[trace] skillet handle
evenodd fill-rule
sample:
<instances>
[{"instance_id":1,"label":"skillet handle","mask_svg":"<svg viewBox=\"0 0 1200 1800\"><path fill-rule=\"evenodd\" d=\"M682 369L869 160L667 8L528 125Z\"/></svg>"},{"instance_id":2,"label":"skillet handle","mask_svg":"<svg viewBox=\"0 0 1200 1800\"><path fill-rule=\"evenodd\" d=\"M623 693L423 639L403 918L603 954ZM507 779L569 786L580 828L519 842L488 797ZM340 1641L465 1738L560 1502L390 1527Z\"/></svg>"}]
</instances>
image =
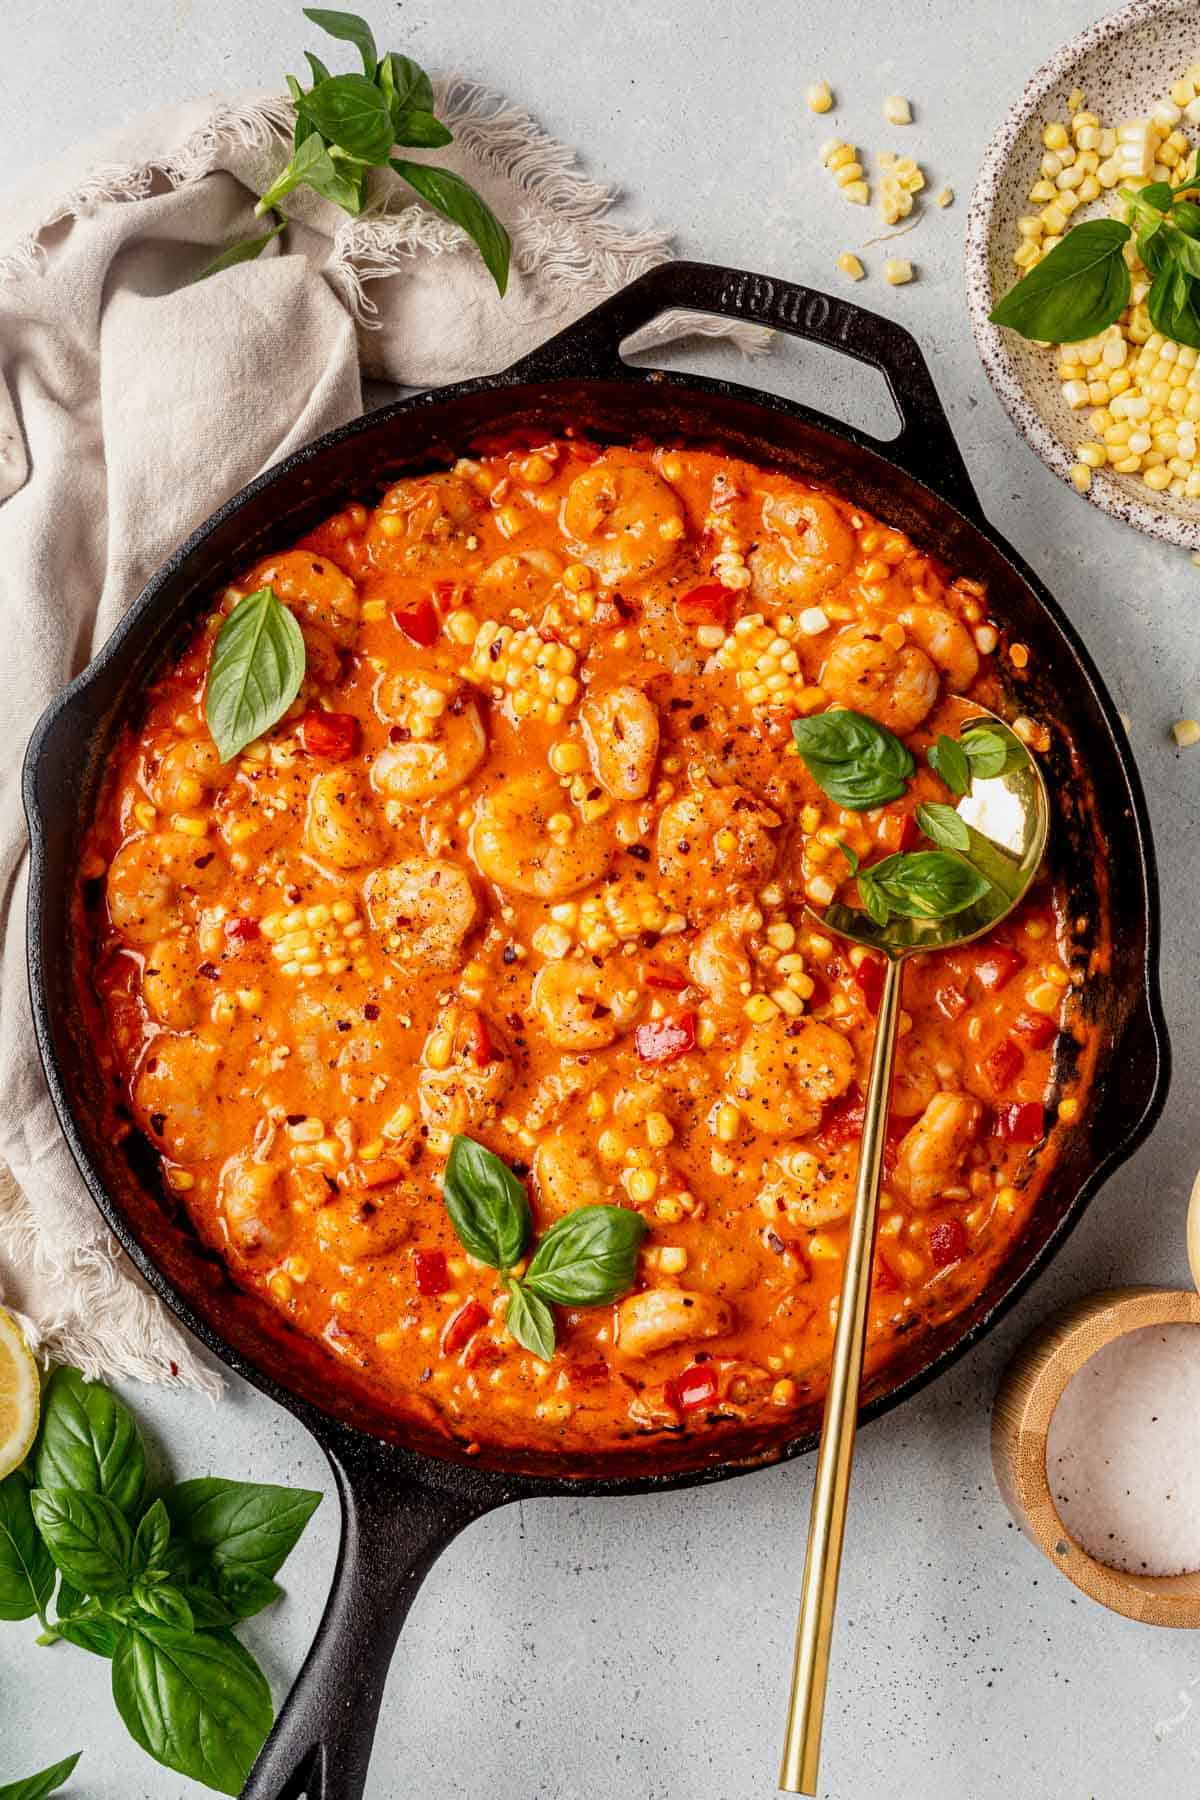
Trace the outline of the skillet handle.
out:
<instances>
[{"instance_id":1,"label":"skillet handle","mask_svg":"<svg viewBox=\"0 0 1200 1800\"><path fill-rule=\"evenodd\" d=\"M382 1695L397 1638L421 1583L442 1550L467 1524L512 1497L485 1477L475 1482L471 1491L449 1493L422 1486L402 1473L398 1454L382 1445L356 1439L332 1442L323 1431L320 1438L334 1475L342 1512L342 1537L330 1596L310 1652L241 1793L244 1800L362 1800Z\"/></svg>"},{"instance_id":2,"label":"skillet handle","mask_svg":"<svg viewBox=\"0 0 1200 1800\"><path fill-rule=\"evenodd\" d=\"M981 517L979 503L927 365L913 336L896 322L839 298L783 279L706 264L679 261L660 264L605 301L504 373L513 381L654 374L630 369L620 358L620 343L667 309L680 308L753 321L837 351L878 369L884 376L902 425L898 437L885 441L846 426L852 437L882 453L974 521Z\"/></svg>"}]
</instances>

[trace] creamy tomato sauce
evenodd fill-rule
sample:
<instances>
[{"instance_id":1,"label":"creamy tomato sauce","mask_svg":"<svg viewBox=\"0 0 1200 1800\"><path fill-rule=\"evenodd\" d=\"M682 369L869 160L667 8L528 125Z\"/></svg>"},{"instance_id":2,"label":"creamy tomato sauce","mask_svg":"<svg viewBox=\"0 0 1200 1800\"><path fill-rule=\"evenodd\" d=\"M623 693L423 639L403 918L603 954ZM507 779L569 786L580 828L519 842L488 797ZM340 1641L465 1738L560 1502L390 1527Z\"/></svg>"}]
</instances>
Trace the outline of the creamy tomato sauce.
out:
<instances>
[{"instance_id":1,"label":"creamy tomato sauce","mask_svg":"<svg viewBox=\"0 0 1200 1800\"><path fill-rule=\"evenodd\" d=\"M865 860L914 845L919 802L948 798L922 751L979 701L1002 710L1000 630L983 592L847 501L721 454L562 441L492 455L394 485L375 508L350 505L297 545L248 569L145 698L144 719L114 759L81 874L102 894L90 977L128 1109L204 1239L298 1328L397 1401L419 1394L459 1439L598 1449L638 1433L718 1430L723 1420L778 1417L812 1400L826 1380L881 964L825 933L805 907L854 896L839 838ZM975 1296L1026 1223L1052 1150L1051 1067L1073 980L1061 895L1044 875L1019 913L981 943L907 964L867 1362L876 1372L913 1324L951 1317ZM504 1158L528 1187L537 1232L582 1203L635 1206L647 1221L633 1291L609 1306L557 1310L558 1350L544 1363L507 1335L500 1278L462 1251L439 1188L454 1133L468 1134ZM266 585L297 615L307 644L302 694L278 726L223 766L203 722L206 673L216 632L238 597ZM869 713L912 746L919 769L903 801L873 812L842 812L812 782L791 742L790 721L833 704Z\"/></svg>"}]
</instances>

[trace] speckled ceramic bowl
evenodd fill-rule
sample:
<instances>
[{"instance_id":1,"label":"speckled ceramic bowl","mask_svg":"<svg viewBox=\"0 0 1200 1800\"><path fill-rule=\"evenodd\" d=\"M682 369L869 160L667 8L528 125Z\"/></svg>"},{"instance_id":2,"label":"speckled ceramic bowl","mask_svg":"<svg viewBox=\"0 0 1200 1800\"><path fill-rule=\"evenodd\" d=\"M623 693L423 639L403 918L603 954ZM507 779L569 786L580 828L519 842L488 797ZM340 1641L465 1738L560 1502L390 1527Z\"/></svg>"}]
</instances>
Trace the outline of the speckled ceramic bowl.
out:
<instances>
[{"instance_id":1,"label":"speckled ceramic bowl","mask_svg":"<svg viewBox=\"0 0 1200 1800\"><path fill-rule=\"evenodd\" d=\"M1110 125L1146 115L1200 56L1200 9L1181 0L1133 0L1064 46L1035 73L987 148L972 198L966 230L965 281L972 327L985 370L1006 410L1038 455L1060 478L1067 482L1077 446L1090 438L1087 409L1074 414L1062 399L1055 354L987 321L995 302L1017 279L1012 254L1018 240L1016 219L1032 210L1028 193L1038 176L1044 123L1068 118L1067 98L1076 87L1083 91L1086 105ZM1191 549L1200 549L1200 502L1149 491L1138 477L1097 471L1086 499L1145 533Z\"/></svg>"}]
</instances>

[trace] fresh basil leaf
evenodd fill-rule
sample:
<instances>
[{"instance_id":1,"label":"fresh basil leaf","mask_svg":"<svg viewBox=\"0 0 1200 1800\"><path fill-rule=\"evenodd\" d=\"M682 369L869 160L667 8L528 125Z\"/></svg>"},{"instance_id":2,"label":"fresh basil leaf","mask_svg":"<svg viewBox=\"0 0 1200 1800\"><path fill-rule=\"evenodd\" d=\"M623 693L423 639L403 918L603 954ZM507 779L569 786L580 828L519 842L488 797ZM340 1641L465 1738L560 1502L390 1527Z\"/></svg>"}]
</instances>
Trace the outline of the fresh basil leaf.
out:
<instances>
[{"instance_id":1,"label":"fresh basil leaf","mask_svg":"<svg viewBox=\"0 0 1200 1800\"><path fill-rule=\"evenodd\" d=\"M968 760L972 777L979 779L992 779L1022 765L1023 753L1019 747L994 728L983 725L964 729L960 741L962 749Z\"/></svg>"},{"instance_id":2,"label":"fresh basil leaf","mask_svg":"<svg viewBox=\"0 0 1200 1800\"><path fill-rule=\"evenodd\" d=\"M413 109L402 109L397 113L392 113L396 143L404 146L434 148L444 147L452 141L452 134L431 112Z\"/></svg>"},{"instance_id":3,"label":"fresh basil leaf","mask_svg":"<svg viewBox=\"0 0 1200 1800\"><path fill-rule=\"evenodd\" d=\"M959 742L942 733L927 750L927 762L951 792L960 797L969 793L971 786L971 768L964 750Z\"/></svg>"},{"instance_id":4,"label":"fresh basil leaf","mask_svg":"<svg viewBox=\"0 0 1200 1800\"><path fill-rule=\"evenodd\" d=\"M376 69L377 51L370 26L360 15L331 9L303 8L304 16L333 38L349 42L358 48L363 61L365 74L373 78Z\"/></svg>"},{"instance_id":5,"label":"fresh basil leaf","mask_svg":"<svg viewBox=\"0 0 1200 1800\"><path fill-rule=\"evenodd\" d=\"M313 123L324 138L365 162L376 165L386 162L393 143L393 125L387 100L373 81L363 75L337 75L319 82L299 102L300 111Z\"/></svg>"},{"instance_id":6,"label":"fresh basil leaf","mask_svg":"<svg viewBox=\"0 0 1200 1800\"><path fill-rule=\"evenodd\" d=\"M793 738L802 761L815 782L837 804L848 810L866 811L901 797L916 767L910 751L897 737L869 716L847 709L837 709L792 721Z\"/></svg>"},{"instance_id":7,"label":"fresh basil leaf","mask_svg":"<svg viewBox=\"0 0 1200 1800\"><path fill-rule=\"evenodd\" d=\"M858 884L859 894L868 915L878 926L883 927L888 923L890 912L886 898L874 884L865 870L858 873Z\"/></svg>"},{"instance_id":8,"label":"fresh basil leaf","mask_svg":"<svg viewBox=\"0 0 1200 1800\"><path fill-rule=\"evenodd\" d=\"M170 1520L162 1499L156 1499L139 1522L133 1541L132 1568L136 1575L145 1574L149 1569L160 1568L164 1565L170 1538Z\"/></svg>"},{"instance_id":9,"label":"fresh basil leaf","mask_svg":"<svg viewBox=\"0 0 1200 1800\"><path fill-rule=\"evenodd\" d=\"M495 1269L508 1269L521 1258L532 1226L528 1196L522 1183L499 1157L467 1136L455 1136L444 1173L443 1200L457 1236L468 1253Z\"/></svg>"},{"instance_id":10,"label":"fresh basil leaf","mask_svg":"<svg viewBox=\"0 0 1200 1800\"><path fill-rule=\"evenodd\" d=\"M1146 225L1139 233L1137 241L1139 256L1147 269L1152 275L1156 274L1168 256L1168 249L1162 233L1163 220L1160 216L1155 223Z\"/></svg>"},{"instance_id":11,"label":"fresh basil leaf","mask_svg":"<svg viewBox=\"0 0 1200 1800\"><path fill-rule=\"evenodd\" d=\"M648 1227L641 1214L618 1205L583 1206L560 1218L541 1239L521 1283L548 1301L571 1306L605 1305L627 1291L635 1278L638 1247Z\"/></svg>"},{"instance_id":12,"label":"fresh basil leaf","mask_svg":"<svg viewBox=\"0 0 1200 1800\"><path fill-rule=\"evenodd\" d=\"M360 214L365 204L368 165L335 149L328 153L323 161L311 169L306 179L307 183L314 191L354 216Z\"/></svg>"},{"instance_id":13,"label":"fresh basil leaf","mask_svg":"<svg viewBox=\"0 0 1200 1800\"><path fill-rule=\"evenodd\" d=\"M1162 265L1154 276L1146 302L1151 321L1157 330L1178 343L1200 349L1200 318L1195 305L1192 279L1180 261L1173 254Z\"/></svg>"},{"instance_id":14,"label":"fresh basil leaf","mask_svg":"<svg viewBox=\"0 0 1200 1800\"><path fill-rule=\"evenodd\" d=\"M190 1633L196 1629L193 1613L188 1600L180 1589L169 1583L158 1583L139 1580L134 1583L133 1598L139 1608L151 1617Z\"/></svg>"},{"instance_id":15,"label":"fresh basil leaf","mask_svg":"<svg viewBox=\"0 0 1200 1800\"><path fill-rule=\"evenodd\" d=\"M138 1425L121 1399L102 1383L86 1381L78 1369L59 1366L50 1377L43 1401L41 1428L33 1464L37 1486L44 1488L67 1488L104 1495L126 1514L134 1511L141 1501L145 1474L145 1451Z\"/></svg>"},{"instance_id":16,"label":"fresh basil leaf","mask_svg":"<svg viewBox=\"0 0 1200 1800\"><path fill-rule=\"evenodd\" d=\"M104 1609L102 1602L89 1602L86 1608L69 1618L56 1621L54 1630L67 1642L92 1654L112 1660L123 1627Z\"/></svg>"},{"instance_id":17,"label":"fresh basil leaf","mask_svg":"<svg viewBox=\"0 0 1200 1800\"><path fill-rule=\"evenodd\" d=\"M81 1751L36 1774L0 1786L0 1800L44 1800L63 1785L70 1777L80 1759Z\"/></svg>"},{"instance_id":18,"label":"fresh basil leaf","mask_svg":"<svg viewBox=\"0 0 1200 1800\"><path fill-rule=\"evenodd\" d=\"M920 805L916 812L916 821L921 830L943 849L967 850L970 843L970 833L965 822L954 807L940 803L932 802Z\"/></svg>"},{"instance_id":19,"label":"fresh basil leaf","mask_svg":"<svg viewBox=\"0 0 1200 1800\"><path fill-rule=\"evenodd\" d=\"M556 1331L554 1317L549 1307L535 1292L513 1279L509 1284L509 1302L506 1314L506 1325L511 1336L523 1347L547 1363L553 1357L556 1345Z\"/></svg>"},{"instance_id":20,"label":"fresh basil leaf","mask_svg":"<svg viewBox=\"0 0 1200 1800\"><path fill-rule=\"evenodd\" d=\"M0 1482L0 1620L21 1620L43 1613L53 1591L56 1575L54 1563L36 1528L32 1511L30 1483L23 1469L18 1469Z\"/></svg>"},{"instance_id":21,"label":"fresh basil leaf","mask_svg":"<svg viewBox=\"0 0 1200 1800\"><path fill-rule=\"evenodd\" d=\"M36 1488L30 1498L35 1523L55 1564L72 1584L89 1595L100 1596L125 1593L131 1583L132 1539L128 1522L115 1504L101 1494L60 1487Z\"/></svg>"},{"instance_id":22,"label":"fresh basil leaf","mask_svg":"<svg viewBox=\"0 0 1200 1800\"><path fill-rule=\"evenodd\" d=\"M885 903L889 913L916 919L940 919L952 916L972 906L990 891L991 883L974 867L959 856L938 851L918 852L893 855L872 866L867 872L870 886Z\"/></svg>"},{"instance_id":23,"label":"fresh basil leaf","mask_svg":"<svg viewBox=\"0 0 1200 1800\"><path fill-rule=\"evenodd\" d=\"M305 51L304 55L309 64L314 84L333 79L332 73L319 57L309 51Z\"/></svg>"},{"instance_id":24,"label":"fresh basil leaf","mask_svg":"<svg viewBox=\"0 0 1200 1800\"><path fill-rule=\"evenodd\" d=\"M434 97L431 79L422 67L409 57L397 52L390 52L381 59L375 76L388 101L394 119L404 110L413 109L430 113L434 108Z\"/></svg>"},{"instance_id":25,"label":"fresh basil leaf","mask_svg":"<svg viewBox=\"0 0 1200 1800\"><path fill-rule=\"evenodd\" d=\"M838 839L837 845L849 865L852 875L857 876L860 870L860 859L854 849L843 840Z\"/></svg>"},{"instance_id":26,"label":"fresh basil leaf","mask_svg":"<svg viewBox=\"0 0 1200 1800\"><path fill-rule=\"evenodd\" d=\"M991 323L1013 329L1027 338L1056 343L1078 343L1097 335L1120 316L1129 300L1132 279L1122 251L1131 234L1130 226L1116 219L1099 219L1084 222L1075 227L1001 299L990 315Z\"/></svg>"},{"instance_id":27,"label":"fresh basil leaf","mask_svg":"<svg viewBox=\"0 0 1200 1800\"><path fill-rule=\"evenodd\" d=\"M328 161L327 149L319 132L314 129L299 142L289 163L256 204L255 215L260 216L276 207L296 187L308 181L312 173Z\"/></svg>"},{"instance_id":28,"label":"fresh basil leaf","mask_svg":"<svg viewBox=\"0 0 1200 1800\"><path fill-rule=\"evenodd\" d=\"M207 264L190 280L193 285L225 270L257 259L267 247L285 228L286 221L281 221L272 230L261 236L236 243L228 248Z\"/></svg>"},{"instance_id":29,"label":"fresh basil leaf","mask_svg":"<svg viewBox=\"0 0 1200 1800\"><path fill-rule=\"evenodd\" d=\"M410 184L427 203L462 228L475 243L502 296L506 291L510 267L511 244L508 234L484 201L464 180L447 170L403 159L390 158L390 166Z\"/></svg>"},{"instance_id":30,"label":"fresh basil leaf","mask_svg":"<svg viewBox=\"0 0 1200 1800\"><path fill-rule=\"evenodd\" d=\"M304 90L299 80L289 73L285 78L296 113L293 134L293 150L298 150L304 141L315 133L315 128L298 110Z\"/></svg>"},{"instance_id":31,"label":"fresh basil leaf","mask_svg":"<svg viewBox=\"0 0 1200 1800\"><path fill-rule=\"evenodd\" d=\"M205 702L206 721L222 762L227 762L279 720L297 696L305 673L305 644L294 614L279 601L268 586L238 600L218 633L209 669Z\"/></svg>"},{"instance_id":32,"label":"fresh basil leaf","mask_svg":"<svg viewBox=\"0 0 1200 1800\"><path fill-rule=\"evenodd\" d=\"M163 1497L171 1523L174 1542L202 1552L221 1568L273 1577L297 1542L321 1498L320 1492L202 1477L180 1483Z\"/></svg>"},{"instance_id":33,"label":"fresh basil leaf","mask_svg":"<svg viewBox=\"0 0 1200 1800\"><path fill-rule=\"evenodd\" d=\"M1139 190L1120 189L1120 196L1125 202L1128 210L1140 218L1148 218L1153 212L1163 216L1170 211L1174 197L1172 187L1166 182L1149 183Z\"/></svg>"},{"instance_id":34,"label":"fresh basil leaf","mask_svg":"<svg viewBox=\"0 0 1200 1800\"><path fill-rule=\"evenodd\" d=\"M239 1795L274 1718L267 1680L247 1650L228 1632L192 1634L151 1618L139 1617L124 1628L112 1664L113 1699L133 1739L159 1763L225 1794Z\"/></svg>"}]
</instances>

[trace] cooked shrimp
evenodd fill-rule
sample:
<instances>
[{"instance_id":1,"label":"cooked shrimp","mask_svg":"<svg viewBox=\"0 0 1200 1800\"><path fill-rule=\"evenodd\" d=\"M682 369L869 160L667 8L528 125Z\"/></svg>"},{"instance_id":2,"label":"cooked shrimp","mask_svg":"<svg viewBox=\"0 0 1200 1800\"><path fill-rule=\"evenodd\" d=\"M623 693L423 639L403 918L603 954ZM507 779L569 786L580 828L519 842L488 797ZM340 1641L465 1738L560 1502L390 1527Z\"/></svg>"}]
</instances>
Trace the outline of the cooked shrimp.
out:
<instances>
[{"instance_id":1,"label":"cooked shrimp","mask_svg":"<svg viewBox=\"0 0 1200 1800\"><path fill-rule=\"evenodd\" d=\"M764 1171L764 1182L758 1197L759 1208L770 1222L777 1224L782 1220L795 1229L812 1229L836 1222L848 1216L852 1208L857 1154L853 1147L840 1148L819 1156L797 1147L780 1154Z\"/></svg>"},{"instance_id":2,"label":"cooked shrimp","mask_svg":"<svg viewBox=\"0 0 1200 1800\"><path fill-rule=\"evenodd\" d=\"M609 833L600 820L589 824L575 813L566 812L564 790L547 770L515 778L480 798L470 839L471 854L480 873L503 889L543 899L555 899L570 895L604 876L612 854ZM566 820L569 827L560 835L552 835L547 824L557 816Z\"/></svg>"},{"instance_id":3,"label":"cooked shrimp","mask_svg":"<svg viewBox=\"0 0 1200 1800\"><path fill-rule=\"evenodd\" d=\"M146 1006L157 1021L176 1030L186 1031L197 1023L201 1012L200 982L197 976L196 942L189 936L177 934L158 941L147 954L142 979L142 993Z\"/></svg>"},{"instance_id":4,"label":"cooked shrimp","mask_svg":"<svg viewBox=\"0 0 1200 1800\"><path fill-rule=\"evenodd\" d=\"M631 685L621 685L586 699L580 709L583 731L595 777L610 795L619 800L637 800L649 793L659 746L660 728L657 710L645 694Z\"/></svg>"},{"instance_id":5,"label":"cooked shrimp","mask_svg":"<svg viewBox=\"0 0 1200 1800\"><path fill-rule=\"evenodd\" d=\"M248 1257L263 1251L271 1260L277 1260L287 1249L292 1237L292 1218L280 1169L276 1164L259 1162L247 1155L229 1159L221 1171L218 1198L223 1222L232 1247Z\"/></svg>"},{"instance_id":6,"label":"cooked shrimp","mask_svg":"<svg viewBox=\"0 0 1200 1800\"><path fill-rule=\"evenodd\" d=\"M674 1289L654 1289L629 1296L618 1305L615 1347L621 1356L643 1358L683 1341L700 1341L727 1334L734 1328L735 1311L729 1303L715 1296Z\"/></svg>"},{"instance_id":7,"label":"cooked shrimp","mask_svg":"<svg viewBox=\"0 0 1200 1800\"><path fill-rule=\"evenodd\" d=\"M713 787L705 785L671 802L661 814L657 838L658 861L662 874L700 903L718 896L725 900L737 889L749 887L756 890L769 877L776 863L777 845L771 834L782 822L780 816L747 791L737 787Z\"/></svg>"},{"instance_id":8,"label":"cooked shrimp","mask_svg":"<svg viewBox=\"0 0 1200 1800\"><path fill-rule=\"evenodd\" d=\"M369 525L368 538L374 563L386 567L418 570L438 561L477 524L484 502L482 495L453 473L438 473L397 482L385 494Z\"/></svg>"},{"instance_id":9,"label":"cooked shrimp","mask_svg":"<svg viewBox=\"0 0 1200 1800\"><path fill-rule=\"evenodd\" d=\"M360 780L352 771L333 769L316 776L310 788L304 834L307 847L315 857L343 869L352 869L378 860L381 854L380 836L371 804Z\"/></svg>"},{"instance_id":10,"label":"cooked shrimp","mask_svg":"<svg viewBox=\"0 0 1200 1800\"><path fill-rule=\"evenodd\" d=\"M960 692L968 688L978 673L979 657L972 637L966 626L950 612L927 604L913 604L899 611L897 617L924 652L941 671L951 691Z\"/></svg>"},{"instance_id":11,"label":"cooked shrimp","mask_svg":"<svg viewBox=\"0 0 1200 1800\"><path fill-rule=\"evenodd\" d=\"M427 1124L454 1133L466 1132L486 1123L495 1113L513 1078L512 1065L488 1020L478 1010L453 1002L443 1013L424 1044L418 1089L422 1114Z\"/></svg>"},{"instance_id":12,"label":"cooked shrimp","mask_svg":"<svg viewBox=\"0 0 1200 1800\"><path fill-rule=\"evenodd\" d=\"M380 935L390 957L398 964L450 971L460 963L462 944L478 919L479 907L468 875L458 865L447 860L418 856L372 871L363 890L372 926Z\"/></svg>"},{"instance_id":13,"label":"cooked shrimp","mask_svg":"<svg viewBox=\"0 0 1200 1800\"><path fill-rule=\"evenodd\" d=\"M634 1019L642 997L637 986L615 969L581 957L548 963L534 980L532 999L548 1041L559 1048L580 1051L606 1048Z\"/></svg>"},{"instance_id":14,"label":"cooked shrimp","mask_svg":"<svg viewBox=\"0 0 1200 1800\"><path fill-rule=\"evenodd\" d=\"M582 1133L561 1131L541 1142L534 1158L534 1172L539 1198L549 1213L557 1216L585 1205L602 1205L613 1201L614 1184L607 1179Z\"/></svg>"},{"instance_id":15,"label":"cooked shrimp","mask_svg":"<svg viewBox=\"0 0 1200 1800\"><path fill-rule=\"evenodd\" d=\"M885 642L874 626L854 624L839 631L819 676L820 684L833 701L866 714L896 733L907 734L923 722L937 699L939 685L936 669L926 652L913 643L895 649Z\"/></svg>"},{"instance_id":16,"label":"cooked shrimp","mask_svg":"<svg viewBox=\"0 0 1200 1800\"><path fill-rule=\"evenodd\" d=\"M752 1027L726 1078L732 1094L751 1126L771 1135L807 1136L818 1128L824 1104L846 1092L855 1073L853 1050L843 1034L818 1020L786 1021L780 1017Z\"/></svg>"},{"instance_id":17,"label":"cooked shrimp","mask_svg":"<svg viewBox=\"0 0 1200 1800\"><path fill-rule=\"evenodd\" d=\"M962 1078L963 1056L953 1040L935 1039L932 1048L919 1028L900 1039L897 1049L895 1078L892 1097L892 1110L900 1118L912 1117L921 1112L941 1089L957 1087Z\"/></svg>"},{"instance_id":18,"label":"cooked shrimp","mask_svg":"<svg viewBox=\"0 0 1200 1800\"><path fill-rule=\"evenodd\" d=\"M540 604L547 598L562 572L562 558L547 549L530 549L506 553L495 559L471 585L473 592L485 598L503 602L507 609L516 606L527 608Z\"/></svg>"},{"instance_id":19,"label":"cooked shrimp","mask_svg":"<svg viewBox=\"0 0 1200 1800\"><path fill-rule=\"evenodd\" d=\"M672 488L655 474L639 467L600 461L575 478L562 502L560 525L576 556L595 570L605 584L612 585L624 579L648 577L673 555L685 529L682 505Z\"/></svg>"},{"instance_id":20,"label":"cooked shrimp","mask_svg":"<svg viewBox=\"0 0 1200 1800\"><path fill-rule=\"evenodd\" d=\"M134 1083L133 1098L140 1116L147 1122L153 1142L165 1145L170 1155L185 1163L218 1154L226 1140L227 1127L223 1115L224 1094L219 1077L223 1053L216 1044L196 1034L180 1035L163 1031L151 1041Z\"/></svg>"},{"instance_id":21,"label":"cooked shrimp","mask_svg":"<svg viewBox=\"0 0 1200 1800\"><path fill-rule=\"evenodd\" d=\"M371 777L378 791L389 799L408 801L427 799L450 792L468 780L484 760L488 742L477 703L457 678L434 672L405 672L384 679L376 693L376 706L384 720L394 724L403 741L389 743L375 759Z\"/></svg>"},{"instance_id":22,"label":"cooked shrimp","mask_svg":"<svg viewBox=\"0 0 1200 1800\"><path fill-rule=\"evenodd\" d=\"M930 1100L921 1117L900 1142L893 1179L898 1190L917 1206L925 1205L935 1198L960 1175L966 1154L978 1136L982 1125L985 1108L977 1098L964 1092L940 1092Z\"/></svg>"},{"instance_id":23,"label":"cooked shrimp","mask_svg":"<svg viewBox=\"0 0 1200 1800\"><path fill-rule=\"evenodd\" d=\"M359 601L354 582L328 558L300 550L292 550L259 562L242 584L247 592L269 585L279 600L307 621L327 634L339 649L349 649L356 640L359 617Z\"/></svg>"},{"instance_id":24,"label":"cooked shrimp","mask_svg":"<svg viewBox=\"0 0 1200 1800\"><path fill-rule=\"evenodd\" d=\"M768 495L763 502L762 517L765 537L747 558L753 595L761 601L811 602L834 586L848 573L856 553L856 538L836 503L819 494L790 491L781 495Z\"/></svg>"},{"instance_id":25,"label":"cooked shrimp","mask_svg":"<svg viewBox=\"0 0 1200 1800\"><path fill-rule=\"evenodd\" d=\"M108 908L114 926L128 941L150 945L175 932L184 922L189 897L214 891L227 881L227 867L210 842L179 831L145 834L129 841L118 851L109 868L107 882Z\"/></svg>"},{"instance_id":26,"label":"cooked shrimp","mask_svg":"<svg viewBox=\"0 0 1200 1800\"><path fill-rule=\"evenodd\" d=\"M751 990L751 967L749 958L730 922L726 920L704 931L695 942L689 957L688 972L692 981L707 992L712 1011L727 1018L740 1017L745 1000Z\"/></svg>"},{"instance_id":27,"label":"cooked shrimp","mask_svg":"<svg viewBox=\"0 0 1200 1800\"><path fill-rule=\"evenodd\" d=\"M354 1195L332 1201L319 1210L316 1220L316 1236L321 1249L335 1255L344 1265L357 1263L387 1255L408 1239L411 1233L411 1221L395 1204L369 1196Z\"/></svg>"},{"instance_id":28,"label":"cooked shrimp","mask_svg":"<svg viewBox=\"0 0 1200 1800\"><path fill-rule=\"evenodd\" d=\"M154 804L165 810L186 811L199 804L210 791L225 787L237 772L233 763L222 764L215 743L206 735L182 739L171 747L162 757L149 785Z\"/></svg>"}]
</instances>

